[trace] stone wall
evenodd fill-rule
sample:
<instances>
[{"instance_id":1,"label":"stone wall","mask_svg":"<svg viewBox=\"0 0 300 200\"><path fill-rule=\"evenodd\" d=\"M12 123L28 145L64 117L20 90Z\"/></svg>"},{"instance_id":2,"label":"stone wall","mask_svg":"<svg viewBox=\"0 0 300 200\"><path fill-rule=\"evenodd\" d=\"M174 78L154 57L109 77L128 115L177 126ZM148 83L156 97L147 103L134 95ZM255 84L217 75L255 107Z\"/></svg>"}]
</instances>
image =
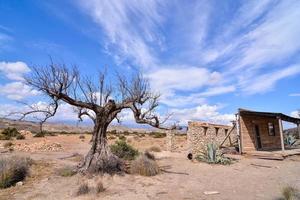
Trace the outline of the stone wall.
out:
<instances>
[{"instance_id":1,"label":"stone wall","mask_svg":"<svg viewBox=\"0 0 300 200\"><path fill-rule=\"evenodd\" d=\"M188 148L189 153L196 155L198 154L207 148L207 144L212 142L218 145L222 143L229 132L231 130L232 126L228 126L203 122L189 122L188 125L187 137L188 143ZM237 138L236 137L236 130L233 130L229 137L228 138L223 145L224 146L229 146L233 144Z\"/></svg>"}]
</instances>

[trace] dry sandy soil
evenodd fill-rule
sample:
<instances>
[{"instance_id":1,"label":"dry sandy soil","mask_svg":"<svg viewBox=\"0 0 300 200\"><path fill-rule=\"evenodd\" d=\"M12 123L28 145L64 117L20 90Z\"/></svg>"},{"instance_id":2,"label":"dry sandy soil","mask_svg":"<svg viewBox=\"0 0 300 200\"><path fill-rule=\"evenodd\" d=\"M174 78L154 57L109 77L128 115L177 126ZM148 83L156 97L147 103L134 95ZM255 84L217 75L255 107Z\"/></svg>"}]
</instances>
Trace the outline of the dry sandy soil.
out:
<instances>
[{"instance_id":1,"label":"dry sandy soil","mask_svg":"<svg viewBox=\"0 0 300 200\"><path fill-rule=\"evenodd\" d=\"M15 147L25 145L31 146L43 142L47 144L58 143L62 147L53 151L40 151L32 149L28 152L15 150L11 153L1 153L0 156L11 154L15 154L25 156L29 156L35 160L35 164L31 167L31 175L24 181L24 185L12 187L7 189L0 190L0 199L97 199L129 200L134 199L142 200L147 199L235 199L239 200L242 199L278 199L281 195L281 189L285 186L290 185L300 189L300 157L291 157L283 161L262 160L237 156L238 161L230 166L210 165L203 163L189 161L186 157L186 145L185 136L176 136L176 152L165 152L165 138L153 138L148 136L141 138L134 136L127 136L127 141L137 148L142 151L152 146L159 146L163 151L155 154L162 172L158 175L153 177L146 177L128 174L111 176L107 175L94 177L84 177L78 174L71 177L64 177L58 176L56 172L58 168L65 166L76 166L79 159L76 157L69 157L75 153L84 155L90 147L89 143L90 135L85 135L85 139L79 139L79 135L60 135L58 136L49 136L42 138L34 138L27 136L26 140L13 141ZM84 182L88 182L90 186L94 184L101 179L106 190L99 194L92 193L81 196L76 196L75 194L80 184ZM205 191L218 191L220 194L208 195L204 194ZM6 141L0 141L0 152L3 145Z\"/></svg>"}]
</instances>

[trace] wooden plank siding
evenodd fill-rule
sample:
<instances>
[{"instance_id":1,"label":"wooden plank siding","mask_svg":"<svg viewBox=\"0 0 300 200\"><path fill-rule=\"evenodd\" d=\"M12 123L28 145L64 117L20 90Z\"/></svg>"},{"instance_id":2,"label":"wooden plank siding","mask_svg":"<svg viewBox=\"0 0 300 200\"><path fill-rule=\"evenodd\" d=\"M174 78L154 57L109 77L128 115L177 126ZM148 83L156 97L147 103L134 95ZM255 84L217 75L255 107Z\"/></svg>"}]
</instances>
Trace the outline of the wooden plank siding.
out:
<instances>
[{"instance_id":1,"label":"wooden plank siding","mask_svg":"<svg viewBox=\"0 0 300 200\"><path fill-rule=\"evenodd\" d=\"M242 145L242 152L252 151L259 150L256 148L257 144L255 130L255 125L258 125L260 134L261 144L262 146L261 150L276 149L281 148L281 143L280 136L278 119L276 117L260 116L241 114L240 117L240 129ZM270 136L269 133L268 127L268 123L272 123L274 124L275 132L275 136Z\"/></svg>"}]
</instances>

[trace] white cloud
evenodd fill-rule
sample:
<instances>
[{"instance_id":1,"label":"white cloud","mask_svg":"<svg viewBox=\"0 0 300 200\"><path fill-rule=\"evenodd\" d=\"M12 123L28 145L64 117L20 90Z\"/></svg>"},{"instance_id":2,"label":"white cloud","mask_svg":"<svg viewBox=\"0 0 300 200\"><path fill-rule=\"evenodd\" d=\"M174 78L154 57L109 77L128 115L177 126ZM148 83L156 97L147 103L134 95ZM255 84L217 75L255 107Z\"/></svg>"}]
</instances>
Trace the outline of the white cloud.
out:
<instances>
[{"instance_id":1,"label":"white cloud","mask_svg":"<svg viewBox=\"0 0 300 200\"><path fill-rule=\"evenodd\" d=\"M300 118L300 112L298 111L292 111L290 115L293 117L298 118Z\"/></svg>"},{"instance_id":2,"label":"white cloud","mask_svg":"<svg viewBox=\"0 0 300 200\"><path fill-rule=\"evenodd\" d=\"M166 68L160 69L156 71L152 72L147 76L150 80L152 88L157 89L161 91L172 90L179 90L186 91L195 89L199 89L205 85L215 84L221 79L221 75L217 72L211 72L204 68L193 67L185 66L187 67Z\"/></svg>"},{"instance_id":3,"label":"white cloud","mask_svg":"<svg viewBox=\"0 0 300 200\"><path fill-rule=\"evenodd\" d=\"M276 82L282 79L292 76L294 76L300 73L300 65L294 65L283 69L261 75L254 78L249 79L241 80L241 86L243 91L248 94L262 93L271 90L275 86Z\"/></svg>"},{"instance_id":4,"label":"white cloud","mask_svg":"<svg viewBox=\"0 0 300 200\"><path fill-rule=\"evenodd\" d=\"M289 96L296 97L300 96L300 93L293 93L289 94Z\"/></svg>"},{"instance_id":5,"label":"white cloud","mask_svg":"<svg viewBox=\"0 0 300 200\"><path fill-rule=\"evenodd\" d=\"M233 114L223 114L219 113L220 106L216 105L212 105L205 104L191 108L183 109L173 109L170 111L174 114L171 119L175 121L179 121L181 125L182 124L187 124L188 121L207 121L215 123L228 124L230 124L230 120L231 121L235 119L235 115Z\"/></svg>"},{"instance_id":6,"label":"white cloud","mask_svg":"<svg viewBox=\"0 0 300 200\"><path fill-rule=\"evenodd\" d=\"M205 91L199 94L206 97L219 95L227 93L233 92L237 89L236 88L234 85L231 85L227 86L221 86L209 88Z\"/></svg>"},{"instance_id":7,"label":"white cloud","mask_svg":"<svg viewBox=\"0 0 300 200\"><path fill-rule=\"evenodd\" d=\"M19 81L24 80L23 76L25 75L23 74L30 72L30 70L26 63L18 61L16 62L2 62L4 61L0 62L0 72L5 75L8 79L12 80L16 80Z\"/></svg>"},{"instance_id":8,"label":"white cloud","mask_svg":"<svg viewBox=\"0 0 300 200\"><path fill-rule=\"evenodd\" d=\"M26 97L35 96L39 94L39 92L26 85L21 82L12 82L4 85L0 85L0 95L6 96L8 98L14 100L20 100L26 98Z\"/></svg>"},{"instance_id":9,"label":"white cloud","mask_svg":"<svg viewBox=\"0 0 300 200\"><path fill-rule=\"evenodd\" d=\"M161 37L159 37L153 29L160 26L163 20L158 11L158 7L162 4L157 1L146 0L142 1L135 0L121 1L100 0L82 1L80 3L80 7L86 11L92 18L105 32L110 41L107 43L108 51L112 51L116 58L120 61L131 59L138 65L145 67L151 67L157 61L152 50L147 43L151 43L154 41L161 43ZM137 19L144 22L143 23L135 22Z\"/></svg>"}]
</instances>

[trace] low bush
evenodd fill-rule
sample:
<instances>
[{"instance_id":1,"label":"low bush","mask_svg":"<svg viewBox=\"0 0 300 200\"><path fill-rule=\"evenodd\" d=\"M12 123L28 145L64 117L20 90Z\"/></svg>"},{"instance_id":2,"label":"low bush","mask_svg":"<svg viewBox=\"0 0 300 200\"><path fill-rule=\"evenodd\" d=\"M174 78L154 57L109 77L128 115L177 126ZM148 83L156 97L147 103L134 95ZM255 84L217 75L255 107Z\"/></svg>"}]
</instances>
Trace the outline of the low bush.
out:
<instances>
[{"instance_id":1,"label":"low bush","mask_svg":"<svg viewBox=\"0 0 300 200\"><path fill-rule=\"evenodd\" d=\"M115 135L117 134L117 131L115 130L111 130L107 132L108 134Z\"/></svg>"},{"instance_id":2,"label":"low bush","mask_svg":"<svg viewBox=\"0 0 300 200\"><path fill-rule=\"evenodd\" d=\"M3 147L6 148L12 147L14 144L11 142L7 142L5 143L4 143Z\"/></svg>"},{"instance_id":3,"label":"low bush","mask_svg":"<svg viewBox=\"0 0 300 200\"><path fill-rule=\"evenodd\" d=\"M16 136L16 139L19 140L24 140L25 138L25 136L20 134L21 135Z\"/></svg>"},{"instance_id":4,"label":"low bush","mask_svg":"<svg viewBox=\"0 0 300 200\"><path fill-rule=\"evenodd\" d=\"M160 170L159 171L159 167L155 160L149 159L145 154L141 154L136 160L132 161L130 171L133 174L138 174L144 176L153 176L158 174Z\"/></svg>"},{"instance_id":5,"label":"low bush","mask_svg":"<svg viewBox=\"0 0 300 200\"><path fill-rule=\"evenodd\" d=\"M299 192L296 188L289 186L287 186L283 188L282 191L282 195L284 200L293 200L300 199L300 195Z\"/></svg>"},{"instance_id":6,"label":"low bush","mask_svg":"<svg viewBox=\"0 0 300 200\"><path fill-rule=\"evenodd\" d=\"M16 184L16 183L25 179L29 172L29 168L32 163L32 160L28 158L13 156L15 157L10 157L0 158L0 188L6 188Z\"/></svg>"},{"instance_id":7,"label":"low bush","mask_svg":"<svg viewBox=\"0 0 300 200\"><path fill-rule=\"evenodd\" d=\"M112 140L117 138L114 136L108 136L108 139Z\"/></svg>"},{"instance_id":8,"label":"low bush","mask_svg":"<svg viewBox=\"0 0 300 200\"><path fill-rule=\"evenodd\" d=\"M80 135L79 138L80 139L85 139L85 136L84 135Z\"/></svg>"},{"instance_id":9,"label":"low bush","mask_svg":"<svg viewBox=\"0 0 300 200\"><path fill-rule=\"evenodd\" d=\"M39 132L34 135L33 137L45 137L45 132L43 131L44 132Z\"/></svg>"},{"instance_id":10,"label":"low bush","mask_svg":"<svg viewBox=\"0 0 300 200\"><path fill-rule=\"evenodd\" d=\"M2 134L7 136L11 138L11 137L15 137L19 135L20 135L20 134L16 128L11 128L9 127L5 129L2 131Z\"/></svg>"},{"instance_id":11,"label":"low bush","mask_svg":"<svg viewBox=\"0 0 300 200\"><path fill-rule=\"evenodd\" d=\"M119 157L119 158L127 160L131 160L135 159L139 152L130 145L126 143L127 142L123 140L119 140L115 142L116 143L110 146L112 153Z\"/></svg>"},{"instance_id":12,"label":"low bush","mask_svg":"<svg viewBox=\"0 0 300 200\"><path fill-rule=\"evenodd\" d=\"M12 138L10 136L6 135L0 134L0 140L10 140Z\"/></svg>"},{"instance_id":13,"label":"low bush","mask_svg":"<svg viewBox=\"0 0 300 200\"><path fill-rule=\"evenodd\" d=\"M90 189L87 183L84 183L80 185L78 189L76 195L77 193L77 196L83 195L89 193Z\"/></svg>"},{"instance_id":14,"label":"low bush","mask_svg":"<svg viewBox=\"0 0 300 200\"><path fill-rule=\"evenodd\" d=\"M207 146L206 150L201 153L202 154L196 155L195 159L201 162L205 162L211 164L217 164L228 165L233 163L233 159L224 156L224 154L219 151L217 145L213 143L208 143Z\"/></svg>"},{"instance_id":15,"label":"low bush","mask_svg":"<svg viewBox=\"0 0 300 200\"><path fill-rule=\"evenodd\" d=\"M65 177L70 177L76 174L76 171L73 167L67 166L60 168L57 170L57 174L60 176Z\"/></svg>"},{"instance_id":16,"label":"low bush","mask_svg":"<svg viewBox=\"0 0 300 200\"><path fill-rule=\"evenodd\" d=\"M147 150L154 152L161 152L161 151L160 147L156 146L152 146Z\"/></svg>"},{"instance_id":17,"label":"low bush","mask_svg":"<svg viewBox=\"0 0 300 200\"><path fill-rule=\"evenodd\" d=\"M119 137L118 135L119 140L124 140L125 142L126 138L124 135L120 135Z\"/></svg>"},{"instance_id":18,"label":"low bush","mask_svg":"<svg viewBox=\"0 0 300 200\"><path fill-rule=\"evenodd\" d=\"M153 136L153 138L161 138L166 137L166 133L156 132L152 132L149 134Z\"/></svg>"}]
</instances>

